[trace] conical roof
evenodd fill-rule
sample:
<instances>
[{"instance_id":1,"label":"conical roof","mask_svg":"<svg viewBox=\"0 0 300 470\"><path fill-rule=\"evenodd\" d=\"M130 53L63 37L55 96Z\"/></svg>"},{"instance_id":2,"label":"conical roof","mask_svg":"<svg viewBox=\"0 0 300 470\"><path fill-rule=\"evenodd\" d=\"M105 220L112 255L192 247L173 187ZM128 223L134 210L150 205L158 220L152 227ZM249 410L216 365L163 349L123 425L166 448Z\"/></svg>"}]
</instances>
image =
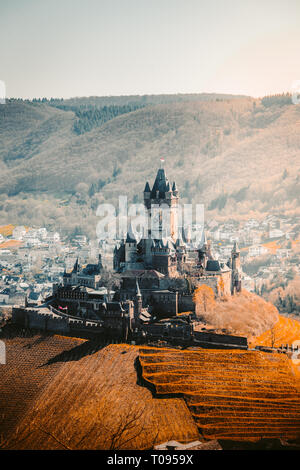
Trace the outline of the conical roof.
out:
<instances>
[{"instance_id":1,"label":"conical roof","mask_svg":"<svg viewBox=\"0 0 300 470\"><path fill-rule=\"evenodd\" d=\"M204 249L207 244L207 239L205 230L203 228L201 239L199 243L198 249Z\"/></svg>"},{"instance_id":2,"label":"conical roof","mask_svg":"<svg viewBox=\"0 0 300 470\"><path fill-rule=\"evenodd\" d=\"M184 243L181 231L179 231L177 240L176 241L176 246L182 246L186 243Z\"/></svg>"},{"instance_id":3,"label":"conical roof","mask_svg":"<svg viewBox=\"0 0 300 470\"><path fill-rule=\"evenodd\" d=\"M156 198L157 191L159 191L159 197L164 199L165 195L166 190L167 192L167 187L169 183L169 182L166 176L164 168L160 168L157 173L157 175L151 192L151 196L152 198Z\"/></svg>"},{"instance_id":4,"label":"conical roof","mask_svg":"<svg viewBox=\"0 0 300 470\"><path fill-rule=\"evenodd\" d=\"M150 194L151 191L150 186L147 180L145 187L144 192L149 192Z\"/></svg>"},{"instance_id":5,"label":"conical roof","mask_svg":"<svg viewBox=\"0 0 300 470\"><path fill-rule=\"evenodd\" d=\"M240 251L238 245L237 241L234 241L233 250L232 251L236 253L238 253Z\"/></svg>"},{"instance_id":6,"label":"conical roof","mask_svg":"<svg viewBox=\"0 0 300 470\"><path fill-rule=\"evenodd\" d=\"M136 242L136 239L133 231L132 228L131 221L129 227L126 238L126 240L127 243L131 243Z\"/></svg>"},{"instance_id":7,"label":"conical roof","mask_svg":"<svg viewBox=\"0 0 300 470\"><path fill-rule=\"evenodd\" d=\"M73 268L73 272L78 272L79 268L79 260L77 256L77 258Z\"/></svg>"}]
</instances>

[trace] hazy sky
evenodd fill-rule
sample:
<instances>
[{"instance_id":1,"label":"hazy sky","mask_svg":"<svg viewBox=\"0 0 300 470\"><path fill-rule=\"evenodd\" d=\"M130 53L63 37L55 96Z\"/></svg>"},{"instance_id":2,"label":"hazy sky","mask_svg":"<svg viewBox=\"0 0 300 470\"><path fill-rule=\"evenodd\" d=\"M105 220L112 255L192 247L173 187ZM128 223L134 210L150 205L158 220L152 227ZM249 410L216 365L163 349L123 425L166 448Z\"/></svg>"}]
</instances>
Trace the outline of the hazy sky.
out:
<instances>
[{"instance_id":1,"label":"hazy sky","mask_svg":"<svg viewBox=\"0 0 300 470\"><path fill-rule=\"evenodd\" d=\"M22 97L61 97L103 95L209 92L239 93L257 96L290 90L292 81L300 80L300 0L0 0L0 79L6 82L7 96Z\"/></svg>"}]
</instances>

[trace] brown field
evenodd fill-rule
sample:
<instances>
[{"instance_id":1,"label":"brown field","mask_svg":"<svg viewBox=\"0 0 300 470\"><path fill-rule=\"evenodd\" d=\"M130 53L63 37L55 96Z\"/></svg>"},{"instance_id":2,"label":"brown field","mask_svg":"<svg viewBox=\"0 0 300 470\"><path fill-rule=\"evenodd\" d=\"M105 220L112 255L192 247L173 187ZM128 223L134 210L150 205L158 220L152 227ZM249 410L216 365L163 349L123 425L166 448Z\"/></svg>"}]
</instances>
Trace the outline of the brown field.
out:
<instances>
[{"instance_id":1,"label":"brown field","mask_svg":"<svg viewBox=\"0 0 300 470\"><path fill-rule=\"evenodd\" d=\"M48 347L57 342L69 343L72 339L55 336L48 341L33 344L32 340L13 339L14 356L10 362L9 374L19 378L17 387L12 380L1 384L1 391L5 391L6 401L10 403L10 412L13 417L10 428L17 423L3 447L17 449L61 449L65 448L78 449L107 449L111 448L134 449L144 449L171 439L187 442L199 439L198 429L183 398L153 398L152 393L145 387L137 383L136 361L139 351L137 347L125 345L110 345L102 348L96 347L87 349L89 343L82 342L78 347L77 339L71 352L57 356L55 364L39 367L49 359ZM27 393L29 397L27 406L14 411L14 407ZM32 343L30 355L26 347ZM20 351L26 353L21 356L20 364ZM17 410L19 423L15 416ZM132 426L123 426L131 422ZM64 351L64 346L57 353Z\"/></svg>"},{"instance_id":2,"label":"brown field","mask_svg":"<svg viewBox=\"0 0 300 470\"><path fill-rule=\"evenodd\" d=\"M210 350L183 350L167 348L136 347L123 344L97 345L92 342L55 335L51 336L36 335L30 338L17 337L5 339L7 351L7 365L0 368L0 447L8 449L145 449L168 440L187 442L199 439L201 435L207 439L257 440L263 437L296 438L300 433L300 395L295 374L290 361L285 354L272 354L254 351ZM277 327L281 331L285 321L287 333L289 324L294 332L295 325L282 317Z\"/></svg>"},{"instance_id":3,"label":"brown field","mask_svg":"<svg viewBox=\"0 0 300 470\"><path fill-rule=\"evenodd\" d=\"M144 379L155 387L156 392L159 396L183 394L202 435L209 439L257 440L263 437L268 438L295 438L300 436L300 396L289 359L283 354L269 354L255 351L193 350L182 351L174 349L170 349L143 347L140 351L140 359Z\"/></svg>"},{"instance_id":4,"label":"brown field","mask_svg":"<svg viewBox=\"0 0 300 470\"><path fill-rule=\"evenodd\" d=\"M81 340L76 340L58 336L45 336L36 335L30 338L17 337L4 339L6 347L6 365L0 365L0 439L3 439L8 434L13 431L21 417L32 405L37 397L44 388L52 379L62 364L59 362L43 367L44 364L61 352L70 349L79 344L81 344Z\"/></svg>"}]
</instances>

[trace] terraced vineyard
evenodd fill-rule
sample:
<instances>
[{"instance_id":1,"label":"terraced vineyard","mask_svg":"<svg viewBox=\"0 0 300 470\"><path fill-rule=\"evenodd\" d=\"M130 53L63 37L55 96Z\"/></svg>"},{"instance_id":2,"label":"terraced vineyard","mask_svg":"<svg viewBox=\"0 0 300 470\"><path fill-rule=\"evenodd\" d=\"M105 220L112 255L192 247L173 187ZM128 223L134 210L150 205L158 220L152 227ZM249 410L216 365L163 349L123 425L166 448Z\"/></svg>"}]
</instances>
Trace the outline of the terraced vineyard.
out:
<instances>
[{"instance_id":1,"label":"terraced vineyard","mask_svg":"<svg viewBox=\"0 0 300 470\"><path fill-rule=\"evenodd\" d=\"M199 439L199 430L206 439L218 438L242 440L256 440L262 437L277 437L296 438L300 429L300 395L290 361L285 354L272 354L255 351L205 350L184 350L165 348L137 347L124 344L100 345L88 341L52 335L46 336L37 335L28 338L14 337L5 339L7 351L7 364L0 369L0 436L9 438L5 441L0 439L0 446L9 449L107 449L111 448L132 449L144 449L169 440L188 442ZM155 390L156 396L152 395L144 381Z\"/></svg>"},{"instance_id":2,"label":"terraced vineyard","mask_svg":"<svg viewBox=\"0 0 300 470\"><path fill-rule=\"evenodd\" d=\"M300 395L296 387L295 377L291 368L289 359L283 354L270 354L252 351L196 350L182 350L144 347L140 351L140 359L144 379L155 388L156 392L159 396L182 394L203 436L209 439L257 440L263 437L268 438L295 438L300 436Z\"/></svg>"}]
</instances>

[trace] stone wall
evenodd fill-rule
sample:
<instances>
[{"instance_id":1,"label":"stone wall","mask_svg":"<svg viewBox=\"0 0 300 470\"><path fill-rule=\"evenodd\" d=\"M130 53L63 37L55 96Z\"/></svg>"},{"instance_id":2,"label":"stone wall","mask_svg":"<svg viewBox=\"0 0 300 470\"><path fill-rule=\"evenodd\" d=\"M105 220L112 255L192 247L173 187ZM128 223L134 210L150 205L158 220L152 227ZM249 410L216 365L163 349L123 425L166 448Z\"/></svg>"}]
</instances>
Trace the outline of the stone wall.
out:
<instances>
[{"instance_id":1,"label":"stone wall","mask_svg":"<svg viewBox=\"0 0 300 470\"><path fill-rule=\"evenodd\" d=\"M25 328L29 328L41 330L46 331L50 331L62 333L66 333L70 331L69 325L67 320L63 318L59 318L55 317L50 313L49 315L45 314L41 314L37 311L23 308L13 308L12 315L12 323L16 324Z\"/></svg>"},{"instance_id":2,"label":"stone wall","mask_svg":"<svg viewBox=\"0 0 300 470\"><path fill-rule=\"evenodd\" d=\"M226 271L221 273L215 273L215 275L206 275L198 277L192 278L193 282L195 286L206 285L212 288L214 292L216 297L223 295L231 295L231 271Z\"/></svg>"}]
</instances>

